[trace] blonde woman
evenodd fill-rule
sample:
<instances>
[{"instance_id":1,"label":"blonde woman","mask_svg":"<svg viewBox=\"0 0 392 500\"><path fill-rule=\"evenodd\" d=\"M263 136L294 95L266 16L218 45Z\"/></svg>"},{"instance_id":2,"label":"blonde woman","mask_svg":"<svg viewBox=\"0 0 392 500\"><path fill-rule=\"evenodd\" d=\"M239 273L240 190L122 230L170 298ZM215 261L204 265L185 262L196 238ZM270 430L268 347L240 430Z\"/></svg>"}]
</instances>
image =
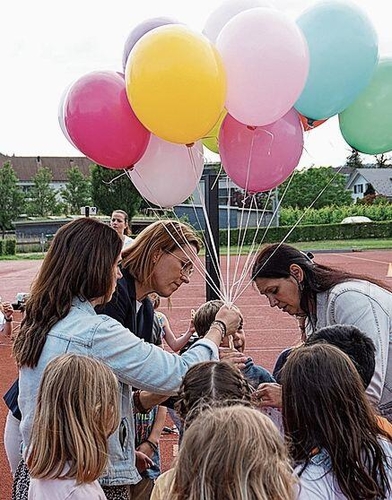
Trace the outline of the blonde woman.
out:
<instances>
[{"instance_id":1,"label":"blonde woman","mask_svg":"<svg viewBox=\"0 0 392 500\"><path fill-rule=\"evenodd\" d=\"M169 499L174 500L215 500L219 499L232 500L295 500L297 493L295 481L284 444L278 431L269 418L252 408L240 404L226 407L204 409L191 424L185 433L174 469L170 471L172 478L169 491L160 492L160 478L155 486L151 500Z\"/></svg>"},{"instance_id":2,"label":"blonde woman","mask_svg":"<svg viewBox=\"0 0 392 500\"><path fill-rule=\"evenodd\" d=\"M108 438L117 428L119 421L118 382L113 372L102 362L90 357L73 354L66 354L53 359L44 371L38 394L27 461L31 477L28 500L42 500L56 498L79 500L105 500L105 495L98 481L107 464L108 450Z\"/></svg>"}]
</instances>

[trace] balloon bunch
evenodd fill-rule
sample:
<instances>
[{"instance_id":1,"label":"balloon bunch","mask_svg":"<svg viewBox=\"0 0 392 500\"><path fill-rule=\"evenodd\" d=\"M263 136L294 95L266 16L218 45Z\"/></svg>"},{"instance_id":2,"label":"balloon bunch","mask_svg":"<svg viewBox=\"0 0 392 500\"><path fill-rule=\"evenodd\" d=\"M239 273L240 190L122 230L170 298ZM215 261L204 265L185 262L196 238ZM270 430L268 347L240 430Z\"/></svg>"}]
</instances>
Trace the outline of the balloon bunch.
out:
<instances>
[{"instance_id":1,"label":"balloon bunch","mask_svg":"<svg viewBox=\"0 0 392 500\"><path fill-rule=\"evenodd\" d=\"M148 19L134 28L123 45L123 73L97 70L82 77L65 90L59 106L59 123L67 139L84 154L95 162L110 169L127 169L131 180L147 200L162 207L173 206L188 198L200 180L203 168L202 142L208 148L221 155L223 167L230 178L239 186L250 192L268 191L283 182L297 166L303 150L303 130L310 130L335 114L341 113L341 126L348 129L343 135L351 136L350 124L355 122L363 111L349 107L373 79L378 60L377 37L368 19L356 6L341 0L331 0L317 3L305 12L296 22L263 0L227 0L207 18L202 35L175 19L166 17ZM362 108L368 103L365 96Z\"/></svg>"}]
</instances>

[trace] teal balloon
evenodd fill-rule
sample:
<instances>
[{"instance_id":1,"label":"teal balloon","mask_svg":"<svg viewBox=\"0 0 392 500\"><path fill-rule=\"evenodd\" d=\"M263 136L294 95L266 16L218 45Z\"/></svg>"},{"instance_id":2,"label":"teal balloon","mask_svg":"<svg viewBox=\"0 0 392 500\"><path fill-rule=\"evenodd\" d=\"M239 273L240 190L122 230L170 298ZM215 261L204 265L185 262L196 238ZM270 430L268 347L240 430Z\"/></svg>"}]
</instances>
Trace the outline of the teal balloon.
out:
<instances>
[{"instance_id":1,"label":"teal balloon","mask_svg":"<svg viewBox=\"0 0 392 500\"><path fill-rule=\"evenodd\" d=\"M298 112L314 120L329 118L342 111L349 106L369 83L375 70L378 60L378 39L377 34L366 13L354 4L346 1L333 0L318 3L309 8L297 19L297 23L303 32L308 43L310 55L310 64L309 75L303 91L295 105Z\"/></svg>"},{"instance_id":2,"label":"teal balloon","mask_svg":"<svg viewBox=\"0 0 392 500\"><path fill-rule=\"evenodd\" d=\"M358 97L352 105L339 114L339 122L341 133L348 144L360 152L373 155L387 152L392 150L392 58L385 58L380 61L372 79L369 85Z\"/></svg>"}]
</instances>

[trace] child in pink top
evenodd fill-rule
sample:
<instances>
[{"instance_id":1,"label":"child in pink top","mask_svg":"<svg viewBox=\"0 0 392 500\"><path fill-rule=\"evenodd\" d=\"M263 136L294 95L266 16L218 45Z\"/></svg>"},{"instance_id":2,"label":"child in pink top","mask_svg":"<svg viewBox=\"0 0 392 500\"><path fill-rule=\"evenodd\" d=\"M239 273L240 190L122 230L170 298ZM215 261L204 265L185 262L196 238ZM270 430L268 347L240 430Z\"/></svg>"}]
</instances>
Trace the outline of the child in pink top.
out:
<instances>
[{"instance_id":1,"label":"child in pink top","mask_svg":"<svg viewBox=\"0 0 392 500\"><path fill-rule=\"evenodd\" d=\"M118 385L115 375L105 364L95 358L73 354L66 354L54 358L45 369L40 386L32 430L31 442L27 452L27 464L31 477L28 495L28 500L105 500L106 498L98 480L107 465L108 447L108 438L115 430L119 424Z\"/></svg>"}]
</instances>

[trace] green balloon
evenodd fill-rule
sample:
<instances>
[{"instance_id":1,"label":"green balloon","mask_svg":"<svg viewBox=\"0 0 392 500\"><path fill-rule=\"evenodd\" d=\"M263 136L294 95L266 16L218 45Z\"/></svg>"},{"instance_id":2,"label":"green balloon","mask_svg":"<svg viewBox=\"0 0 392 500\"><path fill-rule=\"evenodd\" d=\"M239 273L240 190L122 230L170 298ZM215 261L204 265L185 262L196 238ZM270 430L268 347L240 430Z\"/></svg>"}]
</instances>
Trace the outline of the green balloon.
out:
<instances>
[{"instance_id":1,"label":"green balloon","mask_svg":"<svg viewBox=\"0 0 392 500\"><path fill-rule=\"evenodd\" d=\"M348 144L360 152L373 155L388 152L392 150L392 58L385 58L380 61L377 67L370 83L354 102L354 103L339 114L339 121L341 133Z\"/></svg>"}]
</instances>

